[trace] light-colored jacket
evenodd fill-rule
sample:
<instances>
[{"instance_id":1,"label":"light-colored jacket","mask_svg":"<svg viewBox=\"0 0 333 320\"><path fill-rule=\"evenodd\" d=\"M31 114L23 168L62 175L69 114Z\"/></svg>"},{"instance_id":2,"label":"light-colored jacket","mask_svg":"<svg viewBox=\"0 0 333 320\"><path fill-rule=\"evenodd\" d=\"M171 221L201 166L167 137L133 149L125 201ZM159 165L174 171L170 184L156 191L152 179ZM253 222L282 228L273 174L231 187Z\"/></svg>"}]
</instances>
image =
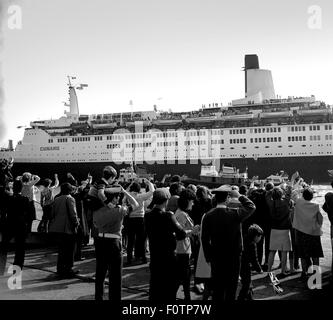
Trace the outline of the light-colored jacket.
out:
<instances>
[{"instance_id":1,"label":"light-colored jacket","mask_svg":"<svg viewBox=\"0 0 333 320\"><path fill-rule=\"evenodd\" d=\"M310 201L308 201L303 198L299 198L296 202L295 206L293 224L293 228L307 234L315 236L322 236L322 229L321 229L323 222L323 217L320 211L319 204L314 203Z\"/></svg>"},{"instance_id":2,"label":"light-colored jacket","mask_svg":"<svg viewBox=\"0 0 333 320\"><path fill-rule=\"evenodd\" d=\"M187 213L179 209L177 209L174 215L177 221L182 227L185 231L189 231L193 230L194 225L192 220ZM184 238L186 239L181 240L177 240L177 244L176 251L177 254L191 254L191 242L189 237L188 236Z\"/></svg>"},{"instance_id":3,"label":"light-colored jacket","mask_svg":"<svg viewBox=\"0 0 333 320\"><path fill-rule=\"evenodd\" d=\"M54 198L53 209L53 219L50 224L49 232L61 233L72 234L76 234L76 229L79 225L79 221L76 209L76 205L75 200L71 195L62 195Z\"/></svg>"},{"instance_id":4,"label":"light-colored jacket","mask_svg":"<svg viewBox=\"0 0 333 320\"><path fill-rule=\"evenodd\" d=\"M129 217L132 218L138 217L143 218L145 213L145 201L148 201L153 195L153 191L149 191L149 192L142 193L132 192L130 193L135 199L138 202L139 206L131 212Z\"/></svg>"}]
</instances>

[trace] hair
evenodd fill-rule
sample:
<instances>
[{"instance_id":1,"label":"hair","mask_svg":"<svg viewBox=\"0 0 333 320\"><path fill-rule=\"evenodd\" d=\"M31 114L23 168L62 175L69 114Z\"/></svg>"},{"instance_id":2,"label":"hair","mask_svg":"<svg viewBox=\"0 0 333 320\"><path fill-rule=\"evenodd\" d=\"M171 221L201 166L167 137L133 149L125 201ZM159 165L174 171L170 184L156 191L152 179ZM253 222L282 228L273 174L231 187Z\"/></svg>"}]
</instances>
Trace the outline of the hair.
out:
<instances>
[{"instance_id":1,"label":"hair","mask_svg":"<svg viewBox=\"0 0 333 320\"><path fill-rule=\"evenodd\" d=\"M265 190L268 191L272 190L274 188L274 184L271 182L267 182L265 186Z\"/></svg>"},{"instance_id":2,"label":"hair","mask_svg":"<svg viewBox=\"0 0 333 320\"><path fill-rule=\"evenodd\" d=\"M52 182L52 180L47 178L45 179L41 182L41 185L45 187L46 188L50 186Z\"/></svg>"},{"instance_id":3,"label":"hair","mask_svg":"<svg viewBox=\"0 0 333 320\"><path fill-rule=\"evenodd\" d=\"M111 178L115 178L117 175L117 171L111 166L106 166L105 168L104 166L103 173L103 177L107 180Z\"/></svg>"},{"instance_id":4,"label":"hair","mask_svg":"<svg viewBox=\"0 0 333 320\"><path fill-rule=\"evenodd\" d=\"M178 208L184 211L187 209L189 204L191 200L195 200L196 196L194 192L193 191L189 189L184 189L180 194L178 201Z\"/></svg>"},{"instance_id":5,"label":"hair","mask_svg":"<svg viewBox=\"0 0 333 320\"><path fill-rule=\"evenodd\" d=\"M130 192L140 192L141 190L141 185L137 182L133 182L130 187Z\"/></svg>"},{"instance_id":6,"label":"hair","mask_svg":"<svg viewBox=\"0 0 333 320\"><path fill-rule=\"evenodd\" d=\"M15 180L13 183L13 192L14 194L18 194L21 193L23 186L23 184L21 180Z\"/></svg>"},{"instance_id":7,"label":"hair","mask_svg":"<svg viewBox=\"0 0 333 320\"><path fill-rule=\"evenodd\" d=\"M313 198L313 190L310 188L305 188L303 191L303 198L308 201L311 201Z\"/></svg>"},{"instance_id":8,"label":"hair","mask_svg":"<svg viewBox=\"0 0 333 320\"><path fill-rule=\"evenodd\" d=\"M197 187L196 196L198 200L204 200L208 199L208 191L207 187L203 186L199 186Z\"/></svg>"},{"instance_id":9,"label":"hair","mask_svg":"<svg viewBox=\"0 0 333 320\"><path fill-rule=\"evenodd\" d=\"M62 195L69 195L72 191L73 189L70 183L66 182L64 184L63 182L60 186L60 191Z\"/></svg>"},{"instance_id":10,"label":"hair","mask_svg":"<svg viewBox=\"0 0 333 320\"><path fill-rule=\"evenodd\" d=\"M246 185L241 185L239 188L239 193L242 195L246 195L248 191L248 189Z\"/></svg>"},{"instance_id":11,"label":"hair","mask_svg":"<svg viewBox=\"0 0 333 320\"><path fill-rule=\"evenodd\" d=\"M181 192L181 186L179 182L175 182L171 184L169 189L170 193L172 196L175 195L179 195Z\"/></svg>"},{"instance_id":12,"label":"hair","mask_svg":"<svg viewBox=\"0 0 333 320\"><path fill-rule=\"evenodd\" d=\"M173 175L171 178L170 182L172 183L177 182L181 182L181 179L179 175Z\"/></svg>"},{"instance_id":13,"label":"hair","mask_svg":"<svg viewBox=\"0 0 333 320\"><path fill-rule=\"evenodd\" d=\"M30 181L32 176L31 173L27 172L23 173L22 177L22 181L23 183L28 182Z\"/></svg>"},{"instance_id":14,"label":"hair","mask_svg":"<svg viewBox=\"0 0 333 320\"><path fill-rule=\"evenodd\" d=\"M279 187L274 187L272 191L272 199L274 200L278 200L282 199L283 194L283 190Z\"/></svg>"},{"instance_id":15,"label":"hair","mask_svg":"<svg viewBox=\"0 0 333 320\"><path fill-rule=\"evenodd\" d=\"M118 193L106 192L105 195L107 199L107 201L108 203L113 201L113 199L119 197L120 195L120 193Z\"/></svg>"},{"instance_id":16,"label":"hair","mask_svg":"<svg viewBox=\"0 0 333 320\"><path fill-rule=\"evenodd\" d=\"M215 193L215 197L217 204L220 203L224 202L226 201L229 194L229 192L227 191L220 191Z\"/></svg>"},{"instance_id":17,"label":"hair","mask_svg":"<svg viewBox=\"0 0 333 320\"><path fill-rule=\"evenodd\" d=\"M187 187L187 189L192 190L195 194L197 190L197 187L193 184L189 184Z\"/></svg>"},{"instance_id":18,"label":"hair","mask_svg":"<svg viewBox=\"0 0 333 320\"><path fill-rule=\"evenodd\" d=\"M263 234L263 230L256 224L252 224L249 228L247 234L250 240L255 240L253 239L257 236L262 236Z\"/></svg>"}]
</instances>

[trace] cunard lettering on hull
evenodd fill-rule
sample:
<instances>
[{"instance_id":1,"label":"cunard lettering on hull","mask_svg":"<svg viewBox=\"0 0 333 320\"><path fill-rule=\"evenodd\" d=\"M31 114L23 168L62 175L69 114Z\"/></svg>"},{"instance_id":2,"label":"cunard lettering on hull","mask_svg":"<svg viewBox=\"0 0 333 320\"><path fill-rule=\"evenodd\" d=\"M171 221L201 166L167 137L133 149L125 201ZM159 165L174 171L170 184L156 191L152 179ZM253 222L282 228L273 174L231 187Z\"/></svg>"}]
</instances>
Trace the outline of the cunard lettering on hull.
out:
<instances>
[{"instance_id":1,"label":"cunard lettering on hull","mask_svg":"<svg viewBox=\"0 0 333 320\"><path fill-rule=\"evenodd\" d=\"M40 147L40 151L58 151L61 149L57 146L55 147Z\"/></svg>"}]
</instances>

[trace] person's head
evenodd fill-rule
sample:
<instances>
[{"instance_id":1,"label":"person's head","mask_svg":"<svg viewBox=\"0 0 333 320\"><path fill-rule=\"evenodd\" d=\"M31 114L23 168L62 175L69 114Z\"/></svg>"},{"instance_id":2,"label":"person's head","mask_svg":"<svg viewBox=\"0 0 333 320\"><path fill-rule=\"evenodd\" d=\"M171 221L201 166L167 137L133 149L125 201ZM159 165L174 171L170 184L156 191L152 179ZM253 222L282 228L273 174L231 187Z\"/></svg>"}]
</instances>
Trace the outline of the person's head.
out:
<instances>
[{"instance_id":1,"label":"person's head","mask_svg":"<svg viewBox=\"0 0 333 320\"><path fill-rule=\"evenodd\" d=\"M216 192L215 195L216 204L227 202L229 196L229 192L225 191L219 191L221 192Z\"/></svg>"},{"instance_id":2,"label":"person's head","mask_svg":"<svg viewBox=\"0 0 333 320\"><path fill-rule=\"evenodd\" d=\"M311 201L313 198L313 190L310 188L305 188L303 191L303 198L308 201Z\"/></svg>"},{"instance_id":3,"label":"person's head","mask_svg":"<svg viewBox=\"0 0 333 320\"><path fill-rule=\"evenodd\" d=\"M52 180L47 178L43 180L42 179L41 186L43 186L45 188L51 187L50 186L52 182Z\"/></svg>"},{"instance_id":4,"label":"person's head","mask_svg":"<svg viewBox=\"0 0 333 320\"><path fill-rule=\"evenodd\" d=\"M248 189L246 185L241 185L239 188L239 193L242 195L247 195Z\"/></svg>"},{"instance_id":5,"label":"person's head","mask_svg":"<svg viewBox=\"0 0 333 320\"><path fill-rule=\"evenodd\" d=\"M105 168L104 166L103 173L103 178L107 180L107 181L111 181L115 179L117 176L117 171L111 166L106 166Z\"/></svg>"},{"instance_id":6,"label":"person's head","mask_svg":"<svg viewBox=\"0 0 333 320\"><path fill-rule=\"evenodd\" d=\"M209 195L208 188L204 186L199 186L197 187L196 196L199 201L203 200L207 200L209 197Z\"/></svg>"},{"instance_id":7,"label":"person's head","mask_svg":"<svg viewBox=\"0 0 333 320\"><path fill-rule=\"evenodd\" d=\"M252 224L249 228L247 234L250 241L253 242L258 243L260 241L263 234L263 230L256 224Z\"/></svg>"},{"instance_id":8,"label":"person's head","mask_svg":"<svg viewBox=\"0 0 333 320\"><path fill-rule=\"evenodd\" d=\"M13 194L17 194L21 193L23 185L22 181L20 180L14 180L13 185Z\"/></svg>"},{"instance_id":9,"label":"person's head","mask_svg":"<svg viewBox=\"0 0 333 320\"><path fill-rule=\"evenodd\" d=\"M60 193L63 195L68 195L72 193L73 192L73 188L71 184L67 182L60 184Z\"/></svg>"},{"instance_id":10,"label":"person's head","mask_svg":"<svg viewBox=\"0 0 333 320\"><path fill-rule=\"evenodd\" d=\"M187 187L187 189L192 190L195 194L197 190L197 187L193 184L189 184Z\"/></svg>"},{"instance_id":11,"label":"person's head","mask_svg":"<svg viewBox=\"0 0 333 320\"><path fill-rule=\"evenodd\" d=\"M1 170L5 170L8 166L8 160L6 159L2 159L0 163L1 167Z\"/></svg>"},{"instance_id":12,"label":"person's head","mask_svg":"<svg viewBox=\"0 0 333 320\"><path fill-rule=\"evenodd\" d=\"M192 210L192 208L194 201L196 197L194 192L193 191L189 189L184 189L180 194L178 201L178 208L183 211L188 211Z\"/></svg>"},{"instance_id":13,"label":"person's head","mask_svg":"<svg viewBox=\"0 0 333 320\"><path fill-rule=\"evenodd\" d=\"M213 190L212 193L215 194L215 198L216 204L227 202L228 198L230 197L229 194L232 190L232 187L229 185L223 185L218 188Z\"/></svg>"},{"instance_id":14,"label":"person's head","mask_svg":"<svg viewBox=\"0 0 333 320\"><path fill-rule=\"evenodd\" d=\"M169 189L171 196L177 195L179 196L182 190L182 187L180 183L179 182L175 182L171 184Z\"/></svg>"},{"instance_id":15,"label":"person's head","mask_svg":"<svg viewBox=\"0 0 333 320\"><path fill-rule=\"evenodd\" d=\"M152 202L151 204L152 206L156 206L162 209L165 209L167 205L167 203L171 196L169 190L165 188L159 188L154 191L153 196Z\"/></svg>"},{"instance_id":16,"label":"person's head","mask_svg":"<svg viewBox=\"0 0 333 320\"><path fill-rule=\"evenodd\" d=\"M75 187L77 186L77 182L73 175L72 174L68 172L66 176L66 182L70 183L71 185Z\"/></svg>"},{"instance_id":17,"label":"person's head","mask_svg":"<svg viewBox=\"0 0 333 320\"><path fill-rule=\"evenodd\" d=\"M32 178L32 174L28 172L24 172L26 173L23 173L22 178L22 182L25 183L30 182Z\"/></svg>"},{"instance_id":18,"label":"person's head","mask_svg":"<svg viewBox=\"0 0 333 320\"><path fill-rule=\"evenodd\" d=\"M283 195L283 190L279 187L274 187L272 191L272 199L275 200L281 200Z\"/></svg>"},{"instance_id":19,"label":"person's head","mask_svg":"<svg viewBox=\"0 0 333 320\"><path fill-rule=\"evenodd\" d=\"M105 192L105 195L107 199L107 203L112 203L113 205L117 205L119 202L120 195L119 191L118 193L114 192L116 193L110 192Z\"/></svg>"},{"instance_id":20,"label":"person's head","mask_svg":"<svg viewBox=\"0 0 333 320\"><path fill-rule=\"evenodd\" d=\"M240 193L236 190L231 190L229 193L230 198L237 199L240 197Z\"/></svg>"},{"instance_id":21,"label":"person's head","mask_svg":"<svg viewBox=\"0 0 333 320\"><path fill-rule=\"evenodd\" d=\"M170 182L173 183L175 182L180 183L181 181L181 179L179 175L173 175L171 178Z\"/></svg>"},{"instance_id":22,"label":"person's head","mask_svg":"<svg viewBox=\"0 0 333 320\"><path fill-rule=\"evenodd\" d=\"M135 192L139 193L141 190L141 185L139 183L135 181L135 182L132 183L129 190L131 192Z\"/></svg>"},{"instance_id":23,"label":"person's head","mask_svg":"<svg viewBox=\"0 0 333 320\"><path fill-rule=\"evenodd\" d=\"M239 191L239 187L235 185L232 185L231 188L233 190Z\"/></svg>"},{"instance_id":24,"label":"person's head","mask_svg":"<svg viewBox=\"0 0 333 320\"><path fill-rule=\"evenodd\" d=\"M274 188L274 184L273 183L269 181L270 182L267 182L265 186L265 190L268 191L272 190Z\"/></svg>"}]
</instances>

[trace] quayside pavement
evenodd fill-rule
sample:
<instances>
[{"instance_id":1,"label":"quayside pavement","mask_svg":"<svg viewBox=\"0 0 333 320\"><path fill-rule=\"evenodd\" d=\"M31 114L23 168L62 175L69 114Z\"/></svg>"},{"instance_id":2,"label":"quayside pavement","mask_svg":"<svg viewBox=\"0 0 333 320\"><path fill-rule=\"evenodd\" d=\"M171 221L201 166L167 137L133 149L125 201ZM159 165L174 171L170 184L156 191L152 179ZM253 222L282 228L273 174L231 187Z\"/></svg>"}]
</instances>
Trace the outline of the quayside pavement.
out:
<instances>
[{"instance_id":1,"label":"quayside pavement","mask_svg":"<svg viewBox=\"0 0 333 320\"><path fill-rule=\"evenodd\" d=\"M83 250L83 257L86 259L75 263L74 269L81 270L74 278L68 279L61 279L57 277L56 270L57 251L56 247L40 248L31 248L27 250L25 265L22 274L21 289L10 289L8 283L12 282L9 274L0 277L0 300L94 300L94 280L95 266L94 245L88 245ZM326 241L323 246L325 257L322 261L322 289L310 290L305 282L300 279L300 273L294 274L280 280L281 286L284 290L283 294L276 296L268 279L267 273L253 275L254 293L254 299L259 300L304 300L323 299L333 296L332 289L330 268L331 258L331 246ZM123 269L123 279L122 300L148 300L149 284L149 253L148 256L148 264L134 264ZM191 291L192 300L201 300L203 296ZM184 298L181 286L177 295L179 302ZM13 254L9 253L8 260L7 269L13 261ZM274 266L278 266L279 262L277 259ZM107 286L105 299L107 299ZM280 270L274 270L278 274Z\"/></svg>"}]
</instances>

